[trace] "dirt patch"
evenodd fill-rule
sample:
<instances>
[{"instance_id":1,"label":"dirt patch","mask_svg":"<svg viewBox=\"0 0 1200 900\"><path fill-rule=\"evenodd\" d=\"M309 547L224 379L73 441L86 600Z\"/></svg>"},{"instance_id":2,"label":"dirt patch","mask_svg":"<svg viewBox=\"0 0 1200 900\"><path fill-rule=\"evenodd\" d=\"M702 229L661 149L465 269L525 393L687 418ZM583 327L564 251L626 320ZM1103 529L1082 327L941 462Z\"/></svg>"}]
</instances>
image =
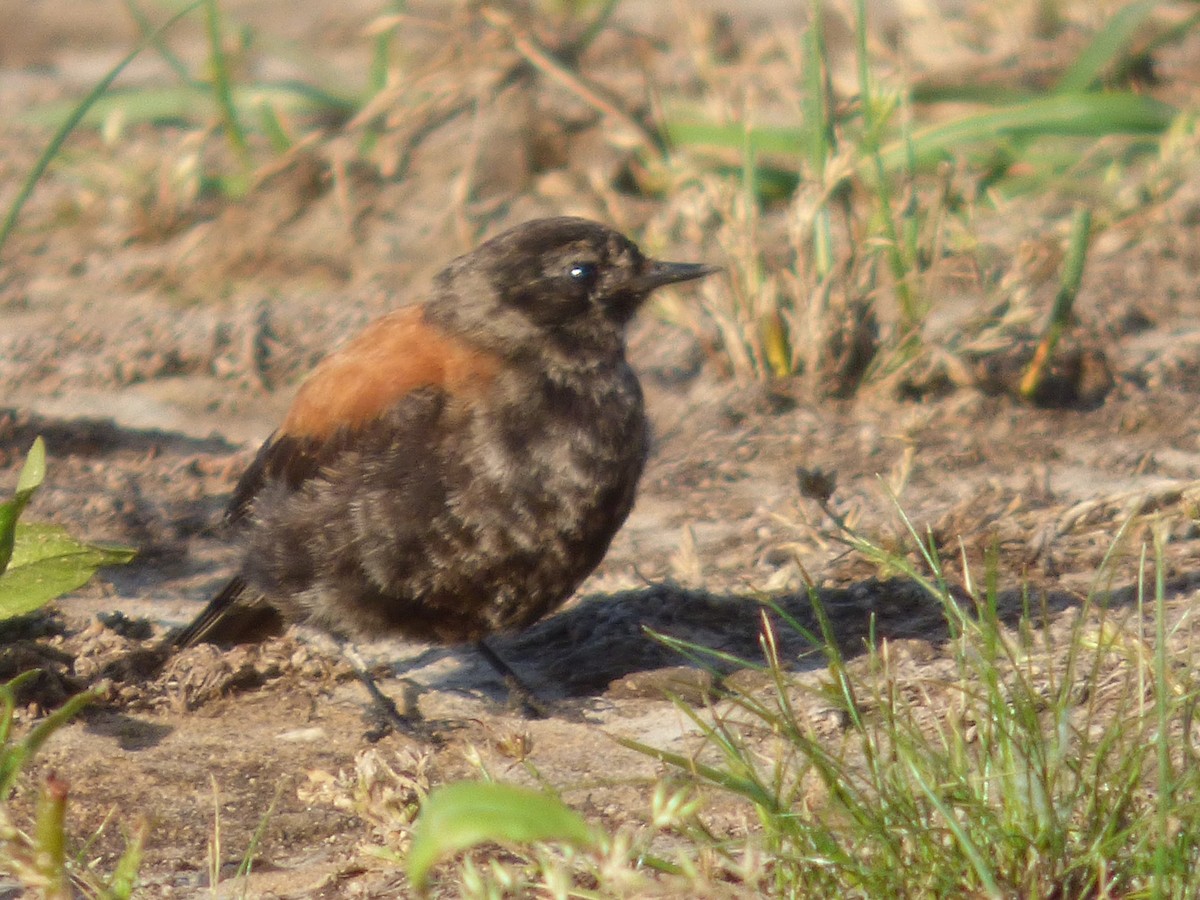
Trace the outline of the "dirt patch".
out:
<instances>
[{"instance_id":1,"label":"dirt patch","mask_svg":"<svg viewBox=\"0 0 1200 900\"><path fill-rule=\"evenodd\" d=\"M708 676L647 636L647 629L757 660L765 597L815 629L800 566L817 577L839 641L854 656L873 627L914 679L946 665L944 618L918 587L881 572L828 539L828 520L797 486L797 467L837 474L832 506L861 530L899 548L910 544L884 485L962 581L997 547L1006 616L1015 621L1029 595L1046 624L1060 628L1097 587L1118 608L1133 609L1140 552L1152 528L1164 528L1171 606L1182 611L1193 601L1200 539L1200 447L1193 415L1200 370L1200 178L1193 170L1141 210L1106 225L1090 258L1078 308L1080 345L1102 353L1105 388L1099 401L1056 410L1025 405L973 378L914 393L886 380L849 400L816 400L785 386L734 383L714 356L711 335L664 323L679 300L669 300L635 326L630 353L643 378L657 439L635 512L570 608L495 647L556 709L548 720L525 721L505 710L502 686L472 651L384 642L364 648L387 692L422 713L424 727L371 744L363 691L336 652L296 633L225 651L197 647L153 675L129 670L129 656L192 615L232 569L237 552L216 524L237 476L284 410L296 382L332 344L381 312L413 300L433 270L485 234L542 213L584 214L648 236L657 255L721 262L721 251L696 217L689 185L648 200L628 136L572 91L528 71L511 47L473 19L454 50L436 36L463 23L436 11L411 35L415 76L395 109L378 166L351 164L341 132L284 158L239 202L194 192L175 176L191 154L220 152L167 125L130 125L115 143L81 131L34 196L0 270L0 483L11 484L24 449L40 433L50 447L49 478L28 515L65 524L84 537L134 544L140 553L4 643L4 671L43 666L26 721L86 684L99 685L104 699L50 742L35 769L58 772L72 784L71 832L83 841L107 823L88 853L104 863L120 853L120 825L143 813L152 821L142 874L148 891L182 897L205 890L210 840L220 831L222 873L231 874L270 809L249 893L276 896L382 895L399 890L396 870L360 852L380 834L336 788L371 749L398 776L433 783L480 773L528 783L534 770L587 816L612 829L646 820L657 764L609 740L618 735L686 753L698 746L695 728L664 695L669 691L704 703L718 677L753 679L735 666ZM773 104L779 36L796 26L769 4L733 20L699 11L681 35L632 3L582 66L638 110L647 84L686 96L697 92L697 65L729 66L729 94L738 91L735 60L763 60L761 90ZM20 21L28 40L4 39L0 102L24 111L75 93L125 50L130 31L42 8ZM357 36L376 10L306 3L303 11L257 3L233 13L309 48L312 57L344 74L366 71L368 44ZM1030 202L980 225L1013 270L1040 257L1027 244L1058 244L1062 210ZM6 207L46 136L9 115L0 130L0 208ZM982 312L983 290L951 290L930 327L933 342ZM820 679L822 661L800 637L781 627L782 649L803 678ZM786 209L769 210L763 241L786 259ZM152 59L126 79L136 86L163 76ZM715 802L712 816L735 823L742 811Z\"/></svg>"}]
</instances>

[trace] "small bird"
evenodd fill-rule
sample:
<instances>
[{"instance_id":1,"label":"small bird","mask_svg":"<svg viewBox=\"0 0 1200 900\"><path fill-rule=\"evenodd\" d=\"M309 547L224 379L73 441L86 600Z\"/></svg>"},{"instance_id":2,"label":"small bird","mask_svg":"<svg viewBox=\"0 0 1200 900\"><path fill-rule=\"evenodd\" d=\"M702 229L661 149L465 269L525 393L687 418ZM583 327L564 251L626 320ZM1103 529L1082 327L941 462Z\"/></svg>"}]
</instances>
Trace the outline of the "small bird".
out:
<instances>
[{"instance_id":1,"label":"small bird","mask_svg":"<svg viewBox=\"0 0 1200 900\"><path fill-rule=\"evenodd\" d=\"M449 644L474 642L512 687L516 677L483 640L491 634L522 629L560 606L599 564L633 504L648 450L649 432L640 385L625 356L625 327L655 288L712 275L717 266L649 260L626 236L585 218L536 219L505 232L451 262L435 277L427 300L383 316L322 361L303 384L281 426L268 438L236 486L225 518L240 527L245 548L240 570L191 623L168 640L178 649L202 641L242 598L265 600L288 620L310 623L343 638L400 636Z\"/></svg>"}]
</instances>

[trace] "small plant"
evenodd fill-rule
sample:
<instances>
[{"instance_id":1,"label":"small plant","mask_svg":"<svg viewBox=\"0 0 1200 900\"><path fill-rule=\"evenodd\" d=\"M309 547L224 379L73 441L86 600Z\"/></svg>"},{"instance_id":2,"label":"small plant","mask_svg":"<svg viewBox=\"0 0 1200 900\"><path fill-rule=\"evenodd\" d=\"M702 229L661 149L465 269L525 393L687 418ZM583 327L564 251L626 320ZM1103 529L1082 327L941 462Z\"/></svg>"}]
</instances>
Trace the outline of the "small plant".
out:
<instances>
[{"instance_id":1,"label":"small plant","mask_svg":"<svg viewBox=\"0 0 1200 900\"><path fill-rule=\"evenodd\" d=\"M0 621L33 612L50 601L85 584L99 567L128 563L135 552L130 548L96 545L78 541L60 526L45 524L29 524L18 521L24 509L45 479L45 443L39 438L34 441L20 475L14 497L0 505Z\"/></svg>"},{"instance_id":2,"label":"small plant","mask_svg":"<svg viewBox=\"0 0 1200 900\"><path fill-rule=\"evenodd\" d=\"M1020 194L1035 195L1056 187L1085 201L1118 168L1160 152L1180 111L1129 86L1130 59L1149 50L1135 42L1156 4L1133 2L1109 18L1052 87L1039 93L981 89L976 83L933 91L916 83L886 83L868 52L867 3L853 3L857 91L851 100L834 97L822 23L827 3L812 0L795 88L799 125L706 122L680 111L668 114L664 130L711 187L718 238L729 259L731 289L726 297L710 293L704 309L732 370L741 377L769 379L803 374L819 395L847 396L866 381L900 371L919 357L927 339L926 324L948 256L958 254L970 269L988 271L971 251L979 243L977 213ZM781 213L786 200L790 264L772 266L764 254L764 219ZM1196 30L1200 16L1191 16L1162 32L1151 46L1179 40ZM1045 367L1039 363L1014 396L1034 398Z\"/></svg>"},{"instance_id":3,"label":"small plant","mask_svg":"<svg viewBox=\"0 0 1200 900\"><path fill-rule=\"evenodd\" d=\"M28 834L14 823L9 810L9 801L25 768L48 738L71 721L95 697L89 692L76 695L36 725L19 741L13 735L19 689L38 673L29 671L0 686L0 869L15 877L25 888L38 891L48 900L69 900L80 895L111 900L123 900L132 896L148 826L143 821L131 835L125 851L110 875L101 875L85 862L68 858L65 828L69 785L52 772L44 778L38 792L33 832Z\"/></svg>"},{"instance_id":4,"label":"small plant","mask_svg":"<svg viewBox=\"0 0 1200 900\"><path fill-rule=\"evenodd\" d=\"M840 537L857 551L918 583L946 616L954 670L935 678L912 677L895 669L886 644L868 646L865 670L852 675L815 590L810 591L827 668L817 683L791 675L779 654L774 630L764 617L763 646L770 688L735 692L707 714L679 705L706 738L705 750L685 756L622 739L623 745L650 754L707 790L742 798L762 826L756 841L770 864L771 894L782 896L945 897L1046 897L1195 896L1200 887L1195 861L1200 852L1200 776L1192 740L1200 692L1169 644L1161 538L1156 538L1152 565L1143 551L1141 572L1151 571L1152 587L1139 585L1137 615L1119 625L1096 598L1087 599L1064 639L1034 625L1028 603L1015 628L1003 624L993 558L982 586L966 574L967 599L956 598L935 552L909 527L919 561L891 553L839 525ZM808 710L833 707L843 722L842 736L820 733ZM734 863L746 847L714 840L700 845Z\"/></svg>"},{"instance_id":5,"label":"small plant","mask_svg":"<svg viewBox=\"0 0 1200 900\"><path fill-rule=\"evenodd\" d=\"M8 804L22 772L47 739L76 716L95 696L90 692L79 693L37 724L19 741L13 737L19 690L39 673L32 669L0 686L0 867L51 900L76 896L76 888L82 888L91 896L109 898L131 897L146 831L143 825L134 835L111 877L102 877L83 864L67 860L65 828L68 784L52 772L43 780L37 799L33 834L27 834L12 822ZM45 478L45 446L40 436L34 441L18 479L14 497L0 505L0 621L33 612L51 600L86 583L98 567L128 562L134 554L130 549L98 546L77 541L59 526L20 523L21 514Z\"/></svg>"},{"instance_id":6,"label":"small plant","mask_svg":"<svg viewBox=\"0 0 1200 900\"><path fill-rule=\"evenodd\" d=\"M580 847L592 847L598 843L598 834L574 812L553 796L524 788L492 782L460 782L438 788L425 799L415 829L407 861L408 874L414 886L422 892L426 887L432 866L441 858L486 842L518 845L549 841L563 842Z\"/></svg>"},{"instance_id":7,"label":"small plant","mask_svg":"<svg viewBox=\"0 0 1200 900\"><path fill-rule=\"evenodd\" d=\"M452 882L457 896L484 897L545 895L559 897L730 896L730 882L754 888L762 883L763 859L752 853L732 864L716 859L705 844L713 838L698 816L702 804L693 787L664 780L655 789L648 812L648 828L623 827L610 834L586 821L553 794L495 782L458 782L434 790L423 802L404 861L413 887L423 895ZM670 836L670 857L657 845L662 836ZM394 852L382 851L381 858L400 860ZM444 873L434 871L438 862L445 862ZM684 836L688 842L681 846L677 836Z\"/></svg>"},{"instance_id":8,"label":"small plant","mask_svg":"<svg viewBox=\"0 0 1200 900\"><path fill-rule=\"evenodd\" d=\"M47 146L23 181L4 218L0 223L0 254L14 228L22 210L45 171L58 154L67 139L85 117L110 91L113 83L120 74L145 48L160 40L162 35L205 0L193 0L158 29L148 34L139 45L117 63L92 89L82 100L66 109L57 118L57 128Z\"/></svg>"}]
</instances>

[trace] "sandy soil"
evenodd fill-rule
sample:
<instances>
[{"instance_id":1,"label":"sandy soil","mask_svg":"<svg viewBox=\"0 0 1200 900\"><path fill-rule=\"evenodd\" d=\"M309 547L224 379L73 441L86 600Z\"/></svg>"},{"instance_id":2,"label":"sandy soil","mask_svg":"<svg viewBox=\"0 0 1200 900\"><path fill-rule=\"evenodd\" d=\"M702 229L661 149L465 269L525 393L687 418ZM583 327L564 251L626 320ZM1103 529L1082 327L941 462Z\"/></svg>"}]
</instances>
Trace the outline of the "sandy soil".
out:
<instances>
[{"instance_id":1,"label":"sandy soil","mask_svg":"<svg viewBox=\"0 0 1200 900\"><path fill-rule=\"evenodd\" d=\"M234 649L194 648L148 681L107 667L192 614L231 571L237 550L215 524L238 474L287 404L296 381L331 345L380 312L411 301L440 264L500 228L540 214L585 214L643 236L657 254L722 263L727 249L705 225L704 194L682 177L657 200L629 189L639 178L627 129L542 73L518 69L512 42L477 16L442 5L421 10L401 41L410 71L368 165L355 154L360 131L336 129L272 164L242 202L198 190L197 169L232 167L225 145L167 122L77 133L35 193L0 267L0 484L9 485L33 436L47 437L50 477L28 515L65 524L88 538L134 544L138 558L56 605L53 616L13 628L0 652L0 676L40 663L50 670L31 695L24 721L88 683L107 696L49 743L34 772L56 771L73 785L69 829L82 842L107 823L88 851L104 870L139 814L152 822L142 871L147 897L207 893L209 846L219 826L222 873L230 876L274 803L248 890L249 896L389 896L405 891L399 872L361 852L381 835L336 776L378 759L408 779L434 783L480 773L529 784L534 770L586 816L610 828L645 822L658 765L609 739L619 735L690 753L698 738L666 692L703 702L711 679L645 635L648 628L757 660L763 595L812 624L799 564L819 581L840 642L858 655L872 616L914 680L945 665L945 621L928 598L831 542L824 513L797 488L797 467L836 472L835 508L886 545L905 546L885 485L944 552L957 579L998 545L1006 614L1016 617L1027 585L1052 630L1073 617L1122 525L1134 515L1101 586L1118 609L1132 609L1139 551L1153 527L1164 527L1172 609L1182 617L1196 594L1200 448L1193 412L1200 381L1200 171L1162 174L1162 191L1103 221L1079 298L1076 342L1098 393L1062 408L1035 408L994 392L988 379L956 378L922 394L885 378L848 401L730 378L699 315L677 313L696 297L682 292L644 315L631 336L631 355L644 380L657 440L636 508L604 563L565 611L495 646L555 709L551 718L527 722L505 709L502 684L470 650L384 642L364 648L387 692L422 714L424 727L374 741L361 686L329 647L293 632ZM774 52L798 24L769 2L727 19L716 6L690 9L681 30L652 5L629 4L579 65L632 109L654 90L699 104L739 96L757 78L762 109L786 109L787 58ZM0 5L18 25L0 40L0 106L27 114L80 94L129 48L136 32L120 3ZM243 78L325 77L328 84L361 85L370 50L361 32L378 12L370 3L261 3L224 3L227 13L277 43L243 57ZM978 223L1000 272L1031 310L1047 310L1068 206L1060 201L1015 203ZM0 122L0 208L6 208L49 132L14 113ZM950 275L929 332L934 344L956 334L998 298L993 287ZM1158 91L1173 102L1195 102L1194 45L1163 56ZM938 57L944 66L1034 65L996 38L993 46ZM930 28L887 10L884 31L904 54ZM767 210L762 238L770 256L786 259L786 207ZM132 88L164 82L166 63L147 53L120 82ZM794 636L783 644L800 678L820 678L820 658ZM730 829L750 827L746 811L715 801L710 815ZM172 39L184 59L200 58L200 31L192 26ZM23 787L14 808L28 811L32 794Z\"/></svg>"}]
</instances>

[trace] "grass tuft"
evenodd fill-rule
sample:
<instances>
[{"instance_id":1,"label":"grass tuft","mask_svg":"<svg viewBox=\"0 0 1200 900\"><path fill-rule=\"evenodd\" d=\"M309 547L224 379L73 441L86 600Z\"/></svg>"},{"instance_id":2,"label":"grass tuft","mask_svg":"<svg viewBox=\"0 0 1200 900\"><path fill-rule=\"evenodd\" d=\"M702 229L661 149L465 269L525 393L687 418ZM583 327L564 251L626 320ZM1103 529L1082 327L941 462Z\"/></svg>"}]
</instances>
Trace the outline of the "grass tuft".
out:
<instances>
[{"instance_id":1,"label":"grass tuft","mask_svg":"<svg viewBox=\"0 0 1200 900\"><path fill-rule=\"evenodd\" d=\"M853 95L836 96L831 72L837 62L826 41L827 3L809 0L809 19L795 74L794 97L799 123L782 125L777 114L757 125L751 99L738 120L718 123L676 108L667 113L663 130L688 164L706 180L720 243L731 259L731 285L723 295L708 287L702 320L689 323L700 333L713 333L734 375L764 380L799 375L817 396L848 396L866 383L892 380L896 373L957 352L970 336L938 336L931 347L928 322L938 308L945 274L956 266L984 273L988 267L972 250L982 244L978 222L1002 211L1006 201L1060 191L1090 204L1116 203L1113 174L1152 161L1173 140L1187 114L1143 92L1124 75L1150 50L1137 41L1157 5L1145 2L1128 4L1102 23L1053 84L1041 91L966 83L931 89L885 65L872 48L868 4L858 0L852 5ZM1163 30L1152 43L1156 47L1192 36L1200 22L1194 15ZM768 257L766 234L780 232L781 219L787 222L786 246ZM1041 394L1012 387L1013 396L1028 400ZM982 276L980 290L997 290Z\"/></svg>"},{"instance_id":2,"label":"grass tuft","mask_svg":"<svg viewBox=\"0 0 1200 900\"><path fill-rule=\"evenodd\" d=\"M82 896L119 900L131 897L136 886L142 847L146 837L146 825L142 823L126 843L126 848L110 876L100 873L90 861L69 856L66 828L70 786L66 780L51 772L39 781L33 831L28 834L14 821L10 807L12 796L31 761L48 739L74 719L96 696L89 691L72 697L57 710L41 720L18 739L15 734L19 691L39 673L32 669L0 686L0 870L15 877L20 885L53 900Z\"/></svg>"},{"instance_id":3,"label":"grass tuft","mask_svg":"<svg viewBox=\"0 0 1200 900\"><path fill-rule=\"evenodd\" d=\"M1143 635L1138 615L1123 622L1105 608L1102 596L1089 597L1065 632L1027 612L1014 627L1001 622L994 556L979 592L950 588L941 561L909 526L918 564L845 531L841 537L860 551L919 580L943 614L951 635L953 668L938 680L903 675L893 663L888 642L868 646L865 664L853 675L836 642L815 589L809 596L824 631L825 675L817 680L790 675L777 653L773 626L764 620L763 643L768 689L734 693L704 716L686 707L708 745L701 753L685 756L625 742L672 767L699 787L742 799L760 822L762 850L770 860L769 890L791 896L933 896L1042 897L1193 896L1200 886L1194 863L1200 850L1200 781L1192 745L1198 698L1196 684L1172 659L1161 539L1141 570L1151 578L1138 605L1152 629ZM810 710L836 708L842 724L839 734L822 733ZM734 848L716 842L709 848L733 861Z\"/></svg>"}]
</instances>

